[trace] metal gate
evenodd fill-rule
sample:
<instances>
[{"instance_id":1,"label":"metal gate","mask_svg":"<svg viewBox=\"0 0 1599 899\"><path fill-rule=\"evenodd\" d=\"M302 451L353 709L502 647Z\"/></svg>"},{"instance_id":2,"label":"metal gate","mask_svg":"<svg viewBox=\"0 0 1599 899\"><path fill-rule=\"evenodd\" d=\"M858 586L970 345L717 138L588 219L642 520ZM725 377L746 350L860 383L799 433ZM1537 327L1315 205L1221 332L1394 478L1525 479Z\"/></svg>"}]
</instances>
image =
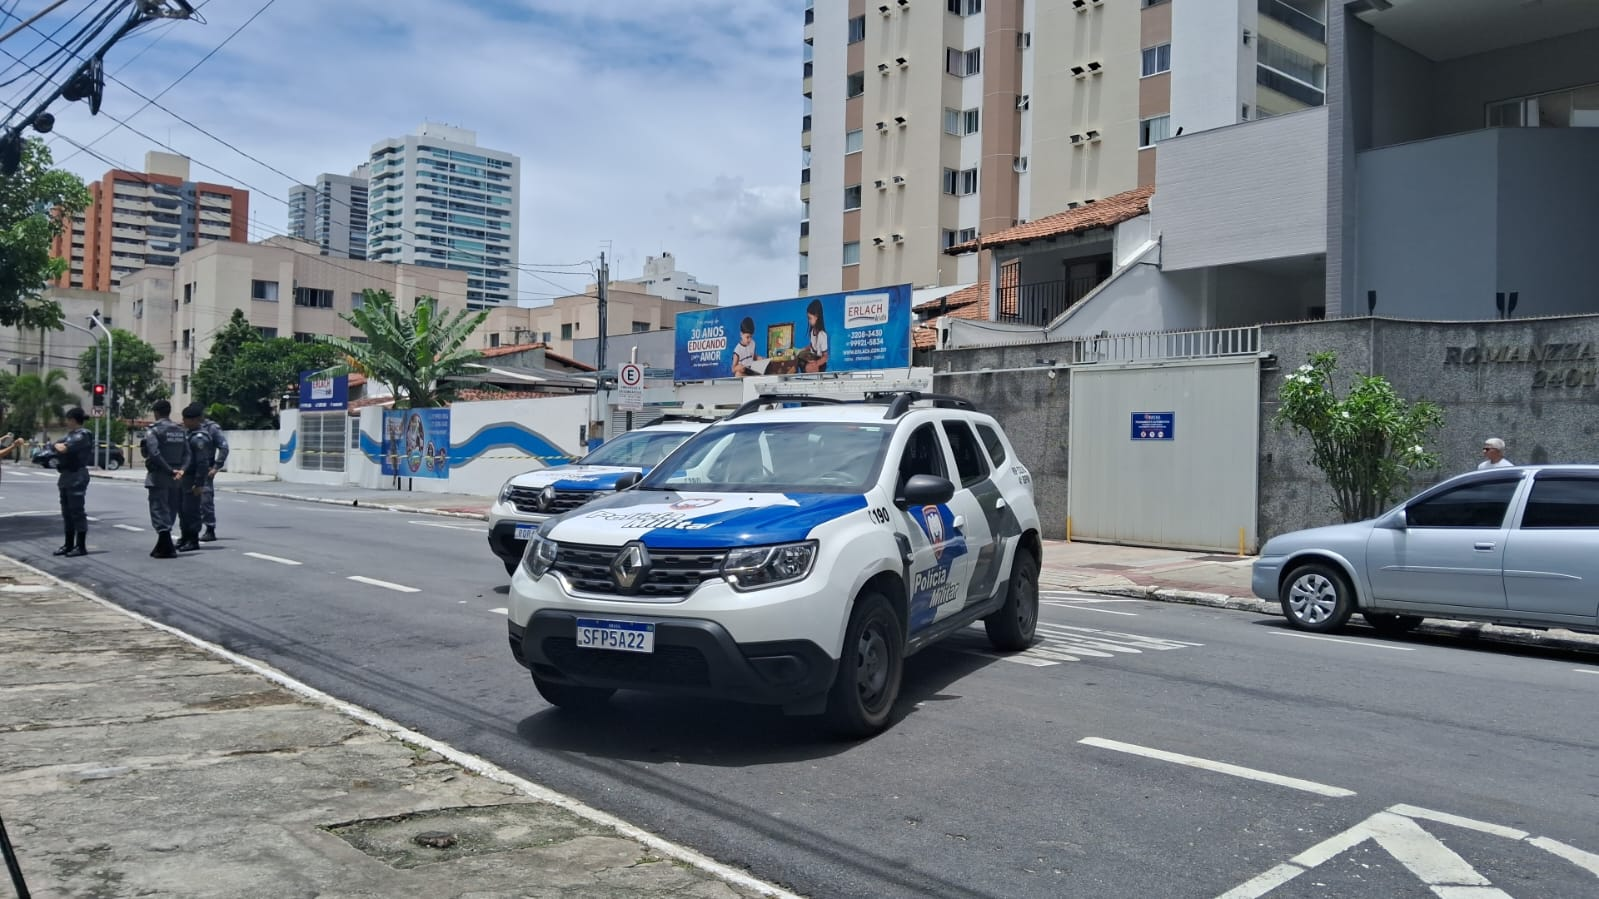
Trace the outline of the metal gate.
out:
<instances>
[{"instance_id":1,"label":"metal gate","mask_svg":"<svg viewBox=\"0 0 1599 899\"><path fill-rule=\"evenodd\" d=\"M1251 554L1256 548L1260 390L1258 360L1253 353L1245 356L1138 363L1076 365L1071 372L1069 433L1068 524L1070 539Z\"/></svg>"}]
</instances>

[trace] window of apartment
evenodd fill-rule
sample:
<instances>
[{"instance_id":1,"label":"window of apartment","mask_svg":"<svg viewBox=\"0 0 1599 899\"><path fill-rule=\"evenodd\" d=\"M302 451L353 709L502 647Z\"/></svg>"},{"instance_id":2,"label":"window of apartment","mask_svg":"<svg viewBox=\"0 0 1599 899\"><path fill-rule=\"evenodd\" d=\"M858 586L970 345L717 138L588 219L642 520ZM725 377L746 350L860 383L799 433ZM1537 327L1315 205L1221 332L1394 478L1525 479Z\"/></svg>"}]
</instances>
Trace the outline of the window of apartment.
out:
<instances>
[{"instance_id":1,"label":"window of apartment","mask_svg":"<svg viewBox=\"0 0 1599 899\"><path fill-rule=\"evenodd\" d=\"M846 155L854 153L861 152L863 148L863 130L857 128L856 130L848 131L845 136L845 151ZM807 166L810 164L807 158Z\"/></svg>"},{"instance_id":2,"label":"window of apartment","mask_svg":"<svg viewBox=\"0 0 1599 899\"><path fill-rule=\"evenodd\" d=\"M184 329L181 333L181 344L182 348L186 349L190 348L191 342L191 329Z\"/></svg>"},{"instance_id":3,"label":"window of apartment","mask_svg":"<svg viewBox=\"0 0 1599 899\"><path fill-rule=\"evenodd\" d=\"M847 86L846 99L861 96L864 92L864 72L851 73L847 77Z\"/></svg>"},{"instance_id":4,"label":"window of apartment","mask_svg":"<svg viewBox=\"0 0 1599 899\"><path fill-rule=\"evenodd\" d=\"M964 110L945 108L944 113L944 129L946 133L959 136L978 133L980 124L980 110L976 108Z\"/></svg>"},{"instance_id":5,"label":"window of apartment","mask_svg":"<svg viewBox=\"0 0 1599 899\"><path fill-rule=\"evenodd\" d=\"M845 266L856 265L860 264L860 246L859 242L848 242L843 245L842 259Z\"/></svg>"},{"instance_id":6,"label":"window of apartment","mask_svg":"<svg viewBox=\"0 0 1599 899\"><path fill-rule=\"evenodd\" d=\"M865 40L865 16L859 16L849 19L848 24L848 43L853 43Z\"/></svg>"},{"instance_id":7,"label":"window of apartment","mask_svg":"<svg viewBox=\"0 0 1599 899\"><path fill-rule=\"evenodd\" d=\"M1140 120L1139 125L1139 145L1140 149L1151 147L1171 136L1170 116L1168 114Z\"/></svg>"},{"instance_id":8,"label":"window of apartment","mask_svg":"<svg viewBox=\"0 0 1599 899\"><path fill-rule=\"evenodd\" d=\"M361 309L364 305L364 291L355 291L351 293L351 309Z\"/></svg>"},{"instance_id":9,"label":"window of apartment","mask_svg":"<svg viewBox=\"0 0 1599 899\"><path fill-rule=\"evenodd\" d=\"M949 13L960 16L976 15L982 12L982 0L947 0L947 9Z\"/></svg>"},{"instance_id":10,"label":"window of apartment","mask_svg":"<svg viewBox=\"0 0 1599 899\"><path fill-rule=\"evenodd\" d=\"M648 332L652 330L650 322L634 321L631 324L632 333L639 333Z\"/></svg>"},{"instance_id":11,"label":"window of apartment","mask_svg":"<svg viewBox=\"0 0 1599 899\"><path fill-rule=\"evenodd\" d=\"M542 332L542 336L541 341L547 345L552 342L552 332Z\"/></svg>"},{"instance_id":12,"label":"window of apartment","mask_svg":"<svg viewBox=\"0 0 1599 899\"><path fill-rule=\"evenodd\" d=\"M569 341L573 339L573 325L569 323L560 325L561 340L565 341Z\"/></svg>"},{"instance_id":13,"label":"window of apartment","mask_svg":"<svg viewBox=\"0 0 1599 899\"><path fill-rule=\"evenodd\" d=\"M1151 47L1144 48L1142 52L1142 76L1146 77L1170 71L1171 65L1171 47L1170 42Z\"/></svg>"},{"instance_id":14,"label":"window of apartment","mask_svg":"<svg viewBox=\"0 0 1599 899\"><path fill-rule=\"evenodd\" d=\"M333 291L329 289L323 289L303 287L295 287L294 292L294 304L298 307L331 309L333 305Z\"/></svg>"},{"instance_id":15,"label":"window of apartment","mask_svg":"<svg viewBox=\"0 0 1599 899\"><path fill-rule=\"evenodd\" d=\"M278 335L277 329L274 327L257 327L256 329L259 335L264 339L275 339Z\"/></svg>"},{"instance_id":16,"label":"window of apartment","mask_svg":"<svg viewBox=\"0 0 1599 899\"><path fill-rule=\"evenodd\" d=\"M501 345L500 334L496 333L491 333L489 336L489 340L488 344L490 348L497 348Z\"/></svg>"},{"instance_id":17,"label":"window of apartment","mask_svg":"<svg viewBox=\"0 0 1599 899\"><path fill-rule=\"evenodd\" d=\"M848 186L844 189L844 211L849 211L861 209L862 199L862 190L860 184Z\"/></svg>"},{"instance_id":18,"label":"window of apartment","mask_svg":"<svg viewBox=\"0 0 1599 899\"><path fill-rule=\"evenodd\" d=\"M1487 127L1599 127L1599 84L1580 87L1532 96L1511 99L1487 104Z\"/></svg>"},{"instance_id":19,"label":"window of apartment","mask_svg":"<svg viewBox=\"0 0 1599 899\"><path fill-rule=\"evenodd\" d=\"M1325 86L1325 65L1306 55L1263 37L1259 39L1257 60L1259 64L1322 91Z\"/></svg>"},{"instance_id":20,"label":"window of apartment","mask_svg":"<svg viewBox=\"0 0 1599 899\"><path fill-rule=\"evenodd\" d=\"M977 236L977 229L973 228L963 229L943 229L941 233L941 248L947 250L955 246L973 241Z\"/></svg>"},{"instance_id":21,"label":"window of apartment","mask_svg":"<svg viewBox=\"0 0 1599 899\"><path fill-rule=\"evenodd\" d=\"M274 281L252 280L251 291L251 298L258 301L279 302L279 283Z\"/></svg>"},{"instance_id":22,"label":"window of apartment","mask_svg":"<svg viewBox=\"0 0 1599 899\"><path fill-rule=\"evenodd\" d=\"M184 283L183 298L183 303L189 305L192 301L195 287L195 283Z\"/></svg>"},{"instance_id":23,"label":"window of apartment","mask_svg":"<svg viewBox=\"0 0 1599 899\"><path fill-rule=\"evenodd\" d=\"M181 393L188 394L190 389L189 384L190 380L190 376L184 374L181 378Z\"/></svg>"},{"instance_id":24,"label":"window of apartment","mask_svg":"<svg viewBox=\"0 0 1599 899\"><path fill-rule=\"evenodd\" d=\"M943 192L948 195L963 196L976 194L978 186L978 169L974 168L959 170L945 168L943 175Z\"/></svg>"},{"instance_id":25,"label":"window of apartment","mask_svg":"<svg viewBox=\"0 0 1599 899\"><path fill-rule=\"evenodd\" d=\"M975 48L968 50L962 50L954 48L946 48L946 73L960 77L965 77L979 74L981 70L981 48Z\"/></svg>"},{"instance_id":26,"label":"window of apartment","mask_svg":"<svg viewBox=\"0 0 1599 899\"><path fill-rule=\"evenodd\" d=\"M810 218L809 200L802 200L802 221L808 221Z\"/></svg>"}]
</instances>

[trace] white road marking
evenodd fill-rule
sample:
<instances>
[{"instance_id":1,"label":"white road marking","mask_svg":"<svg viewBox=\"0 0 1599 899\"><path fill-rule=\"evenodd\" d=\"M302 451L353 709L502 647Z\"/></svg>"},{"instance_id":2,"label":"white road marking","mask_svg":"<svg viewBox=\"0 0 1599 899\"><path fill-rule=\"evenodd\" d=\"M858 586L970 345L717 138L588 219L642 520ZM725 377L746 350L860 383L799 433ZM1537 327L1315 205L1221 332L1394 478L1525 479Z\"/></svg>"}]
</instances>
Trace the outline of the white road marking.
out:
<instances>
[{"instance_id":1,"label":"white road marking","mask_svg":"<svg viewBox=\"0 0 1599 899\"><path fill-rule=\"evenodd\" d=\"M1395 646L1383 643L1335 638L1277 630L1268 631L1273 634L1327 642L1332 642L1371 648L1375 648L1399 651L1416 651L1416 647L1409 647Z\"/></svg>"},{"instance_id":2,"label":"white road marking","mask_svg":"<svg viewBox=\"0 0 1599 899\"><path fill-rule=\"evenodd\" d=\"M508 608L496 608L488 611L493 614L497 614L508 615Z\"/></svg>"},{"instance_id":3,"label":"white road marking","mask_svg":"<svg viewBox=\"0 0 1599 899\"><path fill-rule=\"evenodd\" d=\"M144 529L139 527L119 523L111 526L114 528L136 533L142 532Z\"/></svg>"},{"instance_id":4,"label":"white road marking","mask_svg":"<svg viewBox=\"0 0 1599 899\"><path fill-rule=\"evenodd\" d=\"M445 529L450 529L477 532L482 532L485 528L479 527L446 524L436 522L418 521L407 521L408 524Z\"/></svg>"},{"instance_id":5,"label":"white road marking","mask_svg":"<svg viewBox=\"0 0 1599 899\"><path fill-rule=\"evenodd\" d=\"M98 523L102 520L98 518L91 516L85 516L85 520L89 522Z\"/></svg>"},{"instance_id":6,"label":"white road marking","mask_svg":"<svg viewBox=\"0 0 1599 899\"><path fill-rule=\"evenodd\" d=\"M1599 855L1580 850L1558 841L1543 837L1539 837L1528 840L1530 844L1547 851L1585 869L1592 874L1599 877Z\"/></svg>"},{"instance_id":7,"label":"white road marking","mask_svg":"<svg viewBox=\"0 0 1599 899\"><path fill-rule=\"evenodd\" d=\"M50 514L43 510L27 510L12 512L0 513L0 518L11 517L22 517L24 516Z\"/></svg>"},{"instance_id":8,"label":"white road marking","mask_svg":"<svg viewBox=\"0 0 1599 899\"><path fill-rule=\"evenodd\" d=\"M1512 840L1524 840L1530 835L1524 831L1467 818L1408 805L1401 804L1390 807L1388 811L1407 817L1433 821L1480 832Z\"/></svg>"},{"instance_id":9,"label":"white road marking","mask_svg":"<svg viewBox=\"0 0 1599 899\"><path fill-rule=\"evenodd\" d=\"M1138 613L1126 612L1108 609L1097 608L1086 603L1070 602L1055 600L1042 600L1043 604L1058 608L1071 608L1084 611L1089 611L1131 617L1138 617Z\"/></svg>"},{"instance_id":10,"label":"white road marking","mask_svg":"<svg viewBox=\"0 0 1599 899\"><path fill-rule=\"evenodd\" d=\"M260 505L270 507L278 507L279 504L275 503L267 502L261 502Z\"/></svg>"},{"instance_id":11,"label":"white road marking","mask_svg":"<svg viewBox=\"0 0 1599 899\"><path fill-rule=\"evenodd\" d=\"M420 592L420 589L403 585L362 576L351 576L346 579L366 584L392 590L399 592L411 593Z\"/></svg>"},{"instance_id":12,"label":"white road marking","mask_svg":"<svg viewBox=\"0 0 1599 899\"><path fill-rule=\"evenodd\" d=\"M1582 673L1599 675L1599 669L1585 669L1579 668L1577 669L1572 669L1580 673Z\"/></svg>"},{"instance_id":13,"label":"white road marking","mask_svg":"<svg viewBox=\"0 0 1599 899\"><path fill-rule=\"evenodd\" d=\"M244 552L243 555L245 556L289 566L301 566L301 562L276 556L253 552Z\"/></svg>"},{"instance_id":14,"label":"white road marking","mask_svg":"<svg viewBox=\"0 0 1599 899\"><path fill-rule=\"evenodd\" d=\"M1356 795L1353 791L1310 781L1239 766L1106 739L1089 737L1078 741L1083 744L1145 757L1299 790L1333 798L1342 798Z\"/></svg>"}]
</instances>

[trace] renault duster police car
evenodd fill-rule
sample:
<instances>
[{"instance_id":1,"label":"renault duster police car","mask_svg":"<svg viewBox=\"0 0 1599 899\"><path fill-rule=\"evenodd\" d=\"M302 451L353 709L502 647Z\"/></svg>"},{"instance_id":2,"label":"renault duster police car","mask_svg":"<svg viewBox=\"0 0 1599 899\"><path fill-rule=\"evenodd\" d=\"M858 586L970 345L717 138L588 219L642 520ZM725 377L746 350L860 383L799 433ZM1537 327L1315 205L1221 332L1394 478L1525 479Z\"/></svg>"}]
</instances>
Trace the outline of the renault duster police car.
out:
<instances>
[{"instance_id":1,"label":"renault duster police car","mask_svg":"<svg viewBox=\"0 0 1599 899\"><path fill-rule=\"evenodd\" d=\"M503 486L489 512L488 540L491 551L504 562L507 574L514 573L530 536L542 522L634 482L695 432L714 420L708 417L668 415L611 439L577 462L538 469L512 477Z\"/></svg>"},{"instance_id":2,"label":"renault duster police car","mask_svg":"<svg viewBox=\"0 0 1599 899\"><path fill-rule=\"evenodd\" d=\"M545 700L562 707L588 707L603 703L619 688L777 704L792 714L825 714L836 731L862 737L888 726L907 656L981 619L994 648L1011 652L1031 645L1037 620L1040 531L1029 474L996 421L959 398L899 392L850 401L822 397L762 396L697 434L632 487L545 522L533 536L510 588L509 642Z\"/></svg>"}]
</instances>

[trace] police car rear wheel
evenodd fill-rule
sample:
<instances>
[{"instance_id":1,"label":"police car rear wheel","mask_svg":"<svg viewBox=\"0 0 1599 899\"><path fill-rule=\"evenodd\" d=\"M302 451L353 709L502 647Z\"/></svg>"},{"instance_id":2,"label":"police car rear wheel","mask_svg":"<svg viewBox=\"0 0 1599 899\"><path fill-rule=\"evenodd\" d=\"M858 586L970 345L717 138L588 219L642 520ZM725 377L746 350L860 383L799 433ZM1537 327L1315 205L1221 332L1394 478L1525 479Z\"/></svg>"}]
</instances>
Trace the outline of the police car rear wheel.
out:
<instances>
[{"instance_id":1,"label":"police car rear wheel","mask_svg":"<svg viewBox=\"0 0 1599 899\"><path fill-rule=\"evenodd\" d=\"M1018 548L1014 561L1005 603L1000 609L983 620L991 644L996 650L1013 652L1027 649L1034 642L1039 608L1037 578L1039 566L1030 550Z\"/></svg>"},{"instance_id":2,"label":"police car rear wheel","mask_svg":"<svg viewBox=\"0 0 1599 899\"><path fill-rule=\"evenodd\" d=\"M900 621L885 597L870 591L859 596L852 611L836 676L829 694L827 714L829 727L841 736L856 738L872 735L886 728L901 686L904 660L904 638Z\"/></svg>"},{"instance_id":3,"label":"police car rear wheel","mask_svg":"<svg viewBox=\"0 0 1599 899\"><path fill-rule=\"evenodd\" d=\"M532 678L539 693L546 701L555 706L574 711L594 709L606 704L615 691L608 688L589 687L551 682L533 674Z\"/></svg>"}]
</instances>

